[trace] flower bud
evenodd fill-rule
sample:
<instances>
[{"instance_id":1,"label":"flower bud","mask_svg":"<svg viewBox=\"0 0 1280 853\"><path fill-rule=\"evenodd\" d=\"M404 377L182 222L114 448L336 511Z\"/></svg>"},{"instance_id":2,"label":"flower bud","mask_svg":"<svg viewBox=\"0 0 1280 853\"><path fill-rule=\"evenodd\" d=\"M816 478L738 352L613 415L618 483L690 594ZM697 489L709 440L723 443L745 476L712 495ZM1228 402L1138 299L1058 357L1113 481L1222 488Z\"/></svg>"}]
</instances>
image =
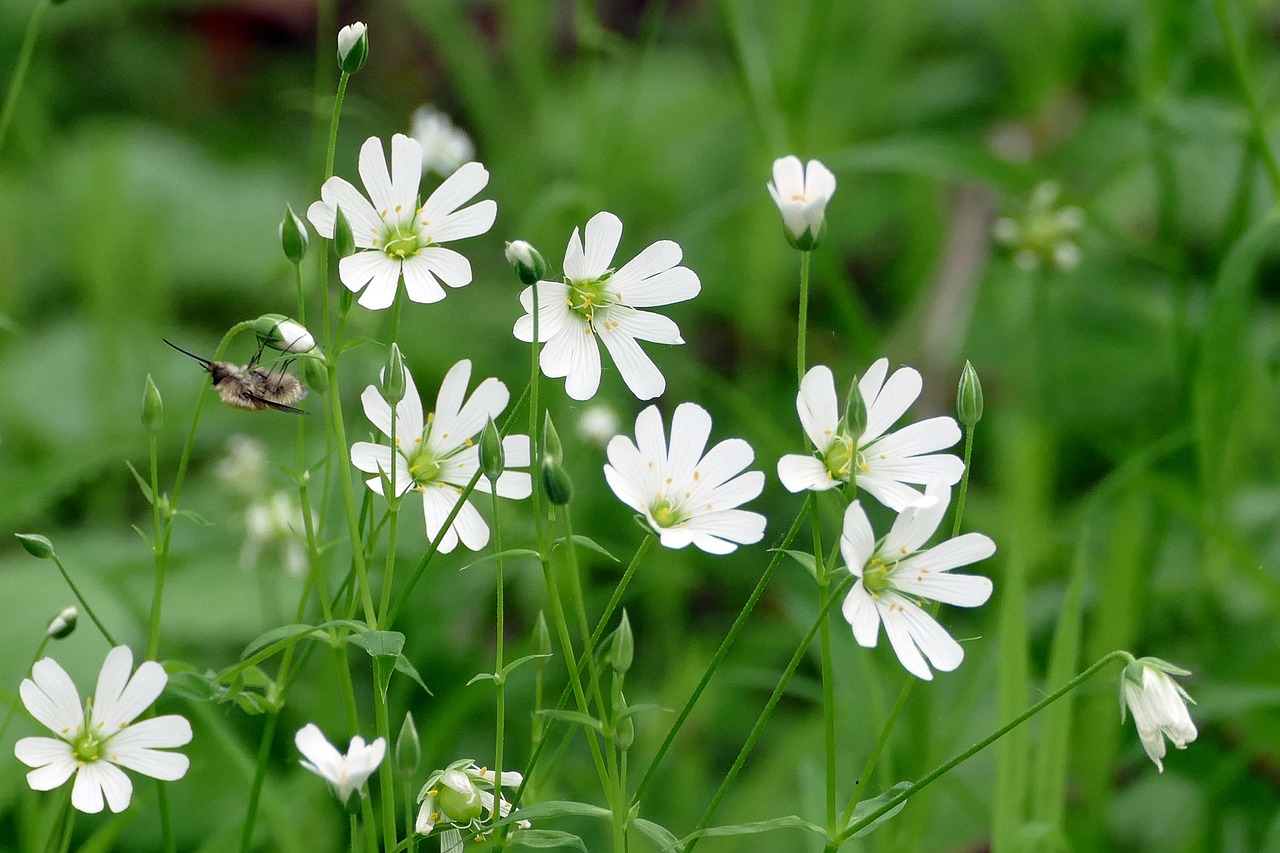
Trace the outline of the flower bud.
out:
<instances>
[{"instance_id":1,"label":"flower bud","mask_svg":"<svg viewBox=\"0 0 1280 853\"><path fill-rule=\"evenodd\" d=\"M480 449L479 454L482 471L491 484L496 484L499 478L505 469L505 455L502 438L491 416L480 436Z\"/></svg>"},{"instance_id":2,"label":"flower bud","mask_svg":"<svg viewBox=\"0 0 1280 853\"><path fill-rule=\"evenodd\" d=\"M63 639L70 635L75 629L78 617L78 610L73 606L62 609L50 622L46 630L47 635L54 639Z\"/></svg>"},{"instance_id":3,"label":"flower bud","mask_svg":"<svg viewBox=\"0 0 1280 853\"><path fill-rule=\"evenodd\" d=\"M614 735L614 739L618 748L624 751L628 750L634 742L635 732L633 717L627 716L618 723Z\"/></svg>"},{"instance_id":4,"label":"flower bud","mask_svg":"<svg viewBox=\"0 0 1280 853\"><path fill-rule=\"evenodd\" d=\"M335 216L333 234L331 245L332 252L339 259L352 255L355 251L354 239L350 223L346 215L338 205L335 209Z\"/></svg>"},{"instance_id":5,"label":"flower bud","mask_svg":"<svg viewBox=\"0 0 1280 853\"><path fill-rule=\"evenodd\" d=\"M521 240L506 242L505 255L508 262L512 265L521 281L527 285L531 285L543 279L546 273L546 262L542 255L528 242Z\"/></svg>"},{"instance_id":6,"label":"flower bud","mask_svg":"<svg viewBox=\"0 0 1280 853\"><path fill-rule=\"evenodd\" d=\"M562 506L567 504L572 500L573 492L572 480L562 465L548 460L546 456L540 468L540 476L544 491L550 503L557 506Z\"/></svg>"},{"instance_id":7,"label":"flower bud","mask_svg":"<svg viewBox=\"0 0 1280 853\"><path fill-rule=\"evenodd\" d=\"M300 218L293 212L290 206L286 205L286 212L279 227L279 235L284 253L290 262L295 265L299 265L305 257L309 240L307 228Z\"/></svg>"},{"instance_id":8,"label":"flower bud","mask_svg":"<svg viewBox=\"0 0 1280 853\"><path fill-rule=\"evenodd\" d=\"M322 357L309 357L302 360L302 370L307 386L311 389L321 394L327 393L329 385L326 363Z\"/></svg>"},{"instance_id":9,"label":"flower bud","mask_svg":"<svg viewBox=\"0 0 1280 853\"><path fill-rule=\"evenodd\" d=\"M367 28L363 22L357 22L344 27L339 31L337 39L337 56L339 67L347 74L354 74L362 68L368 58L369 50Z\"/></svg>"},{"instance_id":10,"label":"flower bud","mask_svg":"<svg viewBox=\"0 0 1280 853\"><path fill-rule=\"evenodd\" d=\"M30 555L39 559L50 559L54 554L54 547L49 539L39 534L25 534L19 533L14 535Z\"/></svg>"},{"instance_id":11,"label":"flower bud","mask_svg":"<svg viewBox=\"0 0 1280 853\"><path fill-rule=\"evenodd\" d=\"M970 362L966 361L958 386L956 407L958 419L968 428L975 426L982 418L984 405L982 388L977 373Z\"/></svg>"},{"instance_id":12,"label":"flower bud","mask_svg":"<svg viewBox=\"0 0 1280 853\"><path fill-rule=\"evenodd\" d=\"M254 321L253 328L260 345L285 353L299 355L310 352L316 348L314 338L305 327L284 315L271 313L262 315Z\"/></svg>"},{"instance_id":13,"label":"flower bud","mask_svg":"<svg viewBox=\"0 0 1280 853\"><path fill-rule=\"evenodd\" d=\"M563 448L556 429L552 421L549 410L544 415L542 453L544 462L552 462L559 464L563 462Z\"/></svg>"},{"instance_id":14,"label":"flower bud","mask_svg":"<svg viewBox=\"0 0 1280 853\"><path fill-rule=\"evenodd\" d=\"M162 398L149 373L146 378L142 416L142 422L146 430L153 434L157 433L162 429L164 417Z\"/></svg>"},{"instance_id":15,"label":"flower bud","mask_svg":"<svg viewBox=\"0 0 1280 853\"><path fill-rule=\"evenodd\" d=\"M859 378L855 375L846 399L845 422L850 437L856 442L866 432L867 416L867 407L859 385Z\"/></svg>"},{"instance_id":16,"label":"flower bud","mask_svg":"<svg viewBox=\"0 0 1280 853\"><path fill-rule=\"evenodd\" d=\"M406 390L405 369L402 352L397 343L393 342L389 349L388 359L383 374L383 398L394 407L405 398Z\"/></svg>"},{"instance_id":17,"label":"flower bud","mask_svg":"<svg viewBox=\"0 0 1280 853\"><path fill-rule=\"evenodd\" d=\"M609 662L614 671L619 674L624 674L629 671L633 661L634 651L634 637L627 613L624 608L619 626L615 632L612 643Z\"/></svg>"},{"instance_id":18,"label":"flower bud","mask_svg":"<svg viewBox=\"0 0 1280 853\"><path fill-rule=\"evenodd\" d=\"M421 754L421 747L420 738L411 712L406 712L403 723L395 744L394 757L396 768L400 775L406 779L412 777L418 768Z\"/></svg>"},{"instance_id":19,"label":"flower bud","mask_svg":"<svg viewBox=\"0 0 1280 853\"><path fill-rule=\"evenodd\" d=\"M785 236L793 247L802 251L812 251L820 242L825 233L825 209L836 188L836 178L820 161L810 160L806 166L794 155L777 159L773 165L773 181L768 184L768 188L782 216Z\"/></svg>"}]
</instances>

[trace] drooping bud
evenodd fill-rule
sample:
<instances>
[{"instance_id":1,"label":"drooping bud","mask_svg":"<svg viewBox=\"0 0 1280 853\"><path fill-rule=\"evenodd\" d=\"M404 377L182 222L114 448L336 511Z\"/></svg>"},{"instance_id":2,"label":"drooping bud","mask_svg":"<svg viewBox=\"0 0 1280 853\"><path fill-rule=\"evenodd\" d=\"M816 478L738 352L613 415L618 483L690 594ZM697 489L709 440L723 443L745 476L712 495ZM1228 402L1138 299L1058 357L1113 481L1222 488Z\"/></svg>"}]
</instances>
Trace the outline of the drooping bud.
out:
<instances>
[{"instance_id":1,"label":"drooping bud","mask_svg":"<svg viewBox=\"0 0 1280 853\"><path fill-rule=\"evenodd\" d=\"M421 742L412 713L407 711L395 745L394 758L397 771L404 778L409 779L415 774L419 764L421 753Z\"/></svg>"},{"instance_id":2,"label":"drooping bud","mask_svg":"<svg viewBox=\"0 0 1280 853\"><path fill-rule=\"evenodd\" d=\"M308 247L309 238L307 228L300 218L293 212L291 207L286 204L286 212L279 227L279 235L284 253L290 262L295 265L299 265L304 258Z\"/></svg>"},{"instance_id":3,"label":"drooping bud","mask_svg":"<svg viewBox=\"0 0 1280 853\"><path fill-rule=\"evenodd\" d=\"M626 674L632 665L634 653L634 637L627 612L624 608L619 625L614 634L610 655L610 665L617 674Z\"/></svg>"},{"instance_id":4,"label":"drooping bud","mask_svg":"<svg viewBox=\"0 0 1280 853\"><path fill-rule=\"evenodd\" d=\"M19 533L14 535L30 555L39 559L50 559L54 553L54 547L49 539L39 534L27 534Z\"/></svg>"},{"instance_id":5,"label":"drooping bud","mask_svg":"<svg viewBox=\"0 0 1280 853\"><path fill-rule=\"evenodd\" d=\"M521 281L527 285L531 285L543 279L546 273L546 262L542 255L529 243L523 240L514 240L506 243L505 256L508 262L512 265Z\"/></svg>"},{"instance_id":6,"label":"drooping bud","mask_svg":"<svg viewBox=\"0 0 1280 853\"><path fill-rule=\"evenodd\" d=\"M145 428L149 433L156 434L162 429L164 417L163 404L161 396L150 374L146 378L142 416L142 422Z\"/></svg>"},{"instance_id":7,"label":"drooping bud","mask_svg":"<svg viewBox=\"0 0 1280 853\"><path fill-rule=\"evenodd\" d=\"M311 352L316 348L315 340L307 329L292 319L280 314L271 313L262 315L254 321L253 330L260 345L285 353L299 355Z\"/></svg>"},{"instance_id":8,"label":"drooping bud","mask_svg":"<svg viewBox=\"0 0 1280 853\"><path fill-rule=\"evenodd\" d=\"M335 217L331 249L334 255L340 259L354 254L356 248L350 222L339 205L335 209Z\"/></svg>"},{"instance_id":9,"label":"drooping bud","mask_svg":"<svg viewBox=\"0 0 1280 853\"><path fill-rule=\"evenodd\" d=\"M499 478L505 469L505 454L502 438L494 421L491 416L480 436L480 450L479 454L482 471L491 484L496 484Z\"/></svg>"},{"instance_id":10,"label":"drooping bud","mask_svg":"<svg viewBox=\"0 0 1280 853\"><path fill-rule=\"evenodd\" d=\"M958 386L956 408L959 421L970 429L982 419L984 405L982 389L978 375L970 362L966 361Z\"/></svg>"},{"instance_id":11,"label":"drooping bud","mask_svg":"<svg viewBox=\"0 0 1280 853\"><path fill-rule=\"evenodd\" d=\"M845 423L851 438L856 442L865 433L867 421L867 407L859 385L859 378L855 375L846 399L845 418Z\"/></svg>"},{"instance_id":12,"label":"drooping bud","mask_svg":"<svg viewBox=\"0 0 1280 853\"><path fill-rule=\"evenodd\" d=\"M348 74L354 74L362 68L368 58L369 50L367 27L363 22L357 22L344 27L339 31L337 39L337 52L338 64L342 71Z\"/></svg>"},{"instance_id":13,"label":"drooping bud","mask_svg":"<svg viewBox=\"0 0 1280 853\"><path fill-rule=\"evenodd\" d=\"M393 342L389 348L388 359L383 374L383 397L393 407L404 399L406 392L405 367L402 352L397 343Z\"/></svg>"},{"instance_id":14,"label":"drooping bud","mask_svg":"<svg viewBox=\"0 0 1280 853\"><path fill-rule=\"evenodd\" d=\"M70 635L75 630L78 617L77 607L71 606L60 611L50 622L46 630L47 635L54 639L63 639Z\"/></svg>"}]
</instances>

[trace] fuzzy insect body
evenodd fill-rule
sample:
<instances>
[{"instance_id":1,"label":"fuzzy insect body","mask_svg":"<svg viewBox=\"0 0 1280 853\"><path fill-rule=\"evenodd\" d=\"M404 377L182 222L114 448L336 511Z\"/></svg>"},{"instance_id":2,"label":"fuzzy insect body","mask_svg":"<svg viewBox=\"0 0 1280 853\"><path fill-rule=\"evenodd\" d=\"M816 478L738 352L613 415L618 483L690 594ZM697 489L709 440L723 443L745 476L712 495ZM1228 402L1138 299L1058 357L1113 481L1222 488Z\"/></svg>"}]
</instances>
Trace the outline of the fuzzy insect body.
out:
<instances>
[{"instance_id":1,"label":"fuzzy insect body","mask_svg":"<svg viewBox=\"0 0 1280 853\"><path fill-rule=\"evenodd\" d=\"M307 414L293 405L306 397L307 390L296 377L282 369L269 368L257 365L257 356L247 365L242 367L229 362L211 361L196 355L166 340L168 345L201 363L211 376L214 387L223 403L234 407L251 411L262 411L269 409L297 414Z\"/></svg>"}]
</instances>

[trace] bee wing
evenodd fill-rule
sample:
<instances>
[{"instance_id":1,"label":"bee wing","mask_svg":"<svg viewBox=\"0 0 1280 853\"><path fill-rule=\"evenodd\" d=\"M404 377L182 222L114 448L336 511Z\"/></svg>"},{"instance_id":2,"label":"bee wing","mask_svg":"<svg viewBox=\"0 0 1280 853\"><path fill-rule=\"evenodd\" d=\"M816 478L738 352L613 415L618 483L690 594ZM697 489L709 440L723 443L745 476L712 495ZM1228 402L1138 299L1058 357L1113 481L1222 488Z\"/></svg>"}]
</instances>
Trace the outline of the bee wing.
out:
<instances>
[{"instance_id":1,"label":"bee wing","mask_svg":"<svg viewBox=\"0 0 1280 853\"><path fill-rule=\"evenodd\" d=\"M261 407L267 407L275 410L294 414L303 415L309 414L305 410L271 400L247 390L244 390L244 395L249 398L260 404Z\"/></svg>"}]
</instances>

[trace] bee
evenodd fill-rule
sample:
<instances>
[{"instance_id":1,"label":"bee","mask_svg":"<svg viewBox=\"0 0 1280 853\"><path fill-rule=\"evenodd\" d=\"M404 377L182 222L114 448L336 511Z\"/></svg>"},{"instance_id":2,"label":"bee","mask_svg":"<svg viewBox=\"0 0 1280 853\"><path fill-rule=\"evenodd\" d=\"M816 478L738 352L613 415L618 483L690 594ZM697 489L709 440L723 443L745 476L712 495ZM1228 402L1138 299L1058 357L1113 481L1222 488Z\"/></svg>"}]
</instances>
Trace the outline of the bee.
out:
<instances>
[{"instance_id":1,"label":"bee","mask_svg":"<svg viewBox=\"0 0 1280 853\"><path fill-rule=\"evenodd\" d=\"M279 370L258 365L262 350L244 367L228 362L208 360L165 340L166 344L201 363L211 376L214 388L218 393L223 403L238 408L254 411L269 409L297 414L307 413L291 405L302 400L308 391L296 377L285 371L282 366Z\"/></svg>"}]
</instances>

